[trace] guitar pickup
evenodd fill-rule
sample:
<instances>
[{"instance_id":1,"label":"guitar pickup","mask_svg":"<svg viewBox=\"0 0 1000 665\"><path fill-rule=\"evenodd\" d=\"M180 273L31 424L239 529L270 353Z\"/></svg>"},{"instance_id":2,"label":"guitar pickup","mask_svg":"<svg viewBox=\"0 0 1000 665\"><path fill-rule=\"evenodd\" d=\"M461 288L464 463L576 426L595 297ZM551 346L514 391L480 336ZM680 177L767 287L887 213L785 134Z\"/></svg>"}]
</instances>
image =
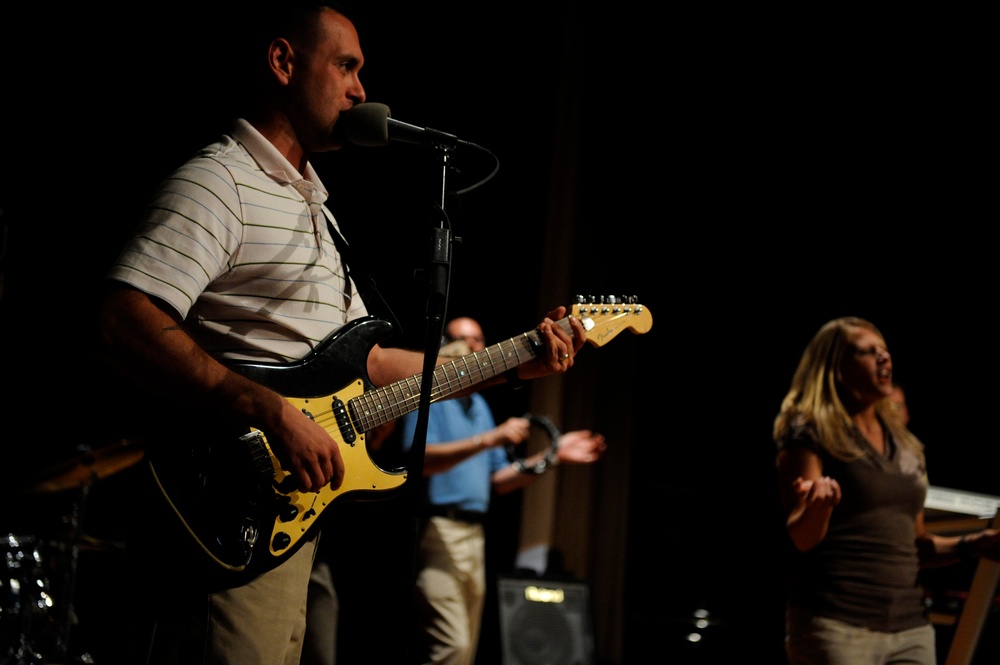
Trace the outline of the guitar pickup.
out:
<instances>
[{"instance_id":1,"label":"guitar pickup","mask_svg":"<svg viewBox=\"0 0 1000 665\"><path fill-rule=\"evenodd\" d=\"M334 397L331 406L339 430L343 441L353 447L355 444L357 436L348 416L345 404L341 399Z\"/></svg>"}]
</instances>

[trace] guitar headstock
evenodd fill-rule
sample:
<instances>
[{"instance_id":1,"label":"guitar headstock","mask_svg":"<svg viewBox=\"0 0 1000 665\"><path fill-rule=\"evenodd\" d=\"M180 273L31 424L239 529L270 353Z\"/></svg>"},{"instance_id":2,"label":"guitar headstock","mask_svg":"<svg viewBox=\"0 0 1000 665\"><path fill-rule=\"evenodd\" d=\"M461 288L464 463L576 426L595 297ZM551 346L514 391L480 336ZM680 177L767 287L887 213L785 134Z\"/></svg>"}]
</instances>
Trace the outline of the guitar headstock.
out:
<instances>
[{"instance_id":1,"label":"guitar headstock","mask_svg":"<svg viewBox=\"0 0 1000 665\"><path fill-rule=\"evenodd\" d=\"M567 308L569 314L580 319L584 326L587 336L587 341L596 346L601 346L608 342L624 330L630 330L635 334L643 334L649 331L652 325L652 319L650 311L638 302L636 296L610 296L590 297L577 296L575 303Z\"/></svg>"}]
</instances>

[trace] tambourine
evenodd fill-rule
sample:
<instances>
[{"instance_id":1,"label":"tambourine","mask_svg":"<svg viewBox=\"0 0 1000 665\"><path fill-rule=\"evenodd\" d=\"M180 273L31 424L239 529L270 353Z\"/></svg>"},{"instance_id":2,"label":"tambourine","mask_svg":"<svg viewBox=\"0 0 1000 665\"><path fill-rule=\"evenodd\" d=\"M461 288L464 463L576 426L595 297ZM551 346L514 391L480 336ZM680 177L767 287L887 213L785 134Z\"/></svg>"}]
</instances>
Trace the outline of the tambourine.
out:
<instances>
[{"instance_id":1,"label":"tambourine","mask_svg":"<svg viewBox=\"0 0 1000 665\"><path fill-rule=\"evenodd\" d=\"M514 469L520 473L532 473L538 475L545 473L548 469L558 466L558 458L557 454L561 432L549 419L543 416L526 413L523 417L529 421L532 427L543 430L549 436L549 448L542 460L534 465L527 465L524 458L518 456L514 445L506 444L507 455Z\"/></svg>"}]
</instances>

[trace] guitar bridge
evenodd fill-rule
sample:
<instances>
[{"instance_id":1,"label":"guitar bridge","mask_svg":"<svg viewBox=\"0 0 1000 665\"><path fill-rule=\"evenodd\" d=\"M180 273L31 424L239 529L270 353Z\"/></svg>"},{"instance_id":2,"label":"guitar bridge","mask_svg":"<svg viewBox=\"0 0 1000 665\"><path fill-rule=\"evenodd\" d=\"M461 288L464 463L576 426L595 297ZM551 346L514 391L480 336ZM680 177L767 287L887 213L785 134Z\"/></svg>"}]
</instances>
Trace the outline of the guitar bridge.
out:
<instances>
[{"instance_id":1,"label":"guitar bridge","mask_svg":"<svg viewBox=\"0 0 1000 665\"><path fill-rule=\"evenodd\" d=\"M254 430L238 438L246 445L254 472L270 481L276 474L269 451L266 446L266 440L263 435L259 430Z\"/></svg>"}]
</instances>

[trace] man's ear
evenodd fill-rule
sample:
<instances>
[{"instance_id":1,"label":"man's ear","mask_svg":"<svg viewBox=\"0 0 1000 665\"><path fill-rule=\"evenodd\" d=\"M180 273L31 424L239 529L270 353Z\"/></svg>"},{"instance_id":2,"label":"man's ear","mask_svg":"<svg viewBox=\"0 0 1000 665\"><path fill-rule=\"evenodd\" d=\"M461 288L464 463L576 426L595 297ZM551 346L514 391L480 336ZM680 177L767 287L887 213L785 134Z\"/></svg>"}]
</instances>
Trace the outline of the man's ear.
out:
<instances>
[{"instance_id":1,"label":"man's ear","mask_svg":"<svg viewBox=\"0 0 1000 665\"><path fill-rule=\"evenodd\" d=\"M284 38L277 38L271 42L268 51L268 65L271 72L282 85L287 85L292 74L294 58L294 50L290 43Z\"/></svg>"}]
</instances>

